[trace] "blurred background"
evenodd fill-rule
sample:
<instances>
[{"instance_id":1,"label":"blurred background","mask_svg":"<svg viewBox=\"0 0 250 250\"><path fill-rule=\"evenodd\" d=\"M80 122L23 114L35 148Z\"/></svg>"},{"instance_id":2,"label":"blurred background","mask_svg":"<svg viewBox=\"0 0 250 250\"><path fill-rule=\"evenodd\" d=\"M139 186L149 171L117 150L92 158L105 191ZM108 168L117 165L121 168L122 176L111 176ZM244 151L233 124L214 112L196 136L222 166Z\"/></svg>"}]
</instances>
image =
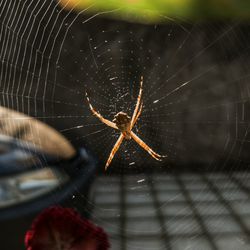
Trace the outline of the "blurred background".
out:
<instances>
[{"instance_id":1,"label":"blurred background","mask_svg":"<svg viewBox=\"0 0 250 250\"><path fill-rule=\"evenodd\" d=\"M112 249L235 249L249 249L250 228L249 135L249 93L250 59L249 50L250 28L250 5L248 1L172 1L168 0L148 1L144 0L128 1L86 1L82 0L40 1L0 1L0 103L2 108L0 119L1 145L0 178L0 215L1 249L22 249L25 230L36 213L50 204L66 204L75 208L107 230L112 241ZM144 79L142 113L133 131L158 153L169 156L159 163L153 159L133 141L124 141L107 171L103 171L105 163L120 133L101 123L90 111L85 96L86 90L94 107L106 118L112 120L115 114L122 110L132 116L135 106L141 75Z\"/></svg>"}]
</instances>

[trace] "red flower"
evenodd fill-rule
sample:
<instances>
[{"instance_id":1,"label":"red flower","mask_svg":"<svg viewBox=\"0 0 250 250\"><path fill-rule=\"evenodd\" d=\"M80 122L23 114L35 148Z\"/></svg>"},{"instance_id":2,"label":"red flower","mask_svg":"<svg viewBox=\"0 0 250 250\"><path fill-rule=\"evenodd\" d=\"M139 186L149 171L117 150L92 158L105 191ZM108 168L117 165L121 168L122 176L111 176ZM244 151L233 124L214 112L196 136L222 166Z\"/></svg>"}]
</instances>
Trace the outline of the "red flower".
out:
<instances>
[{"instance_id":1,"label":"red flower","mask_svg":"<svg viewBox=\"0 0 250 250\"><path fill-rule=\"evenodd\" d=\"M98 227L88 220L83 218L73 209L69 208L56 207L52 207L43 211L33 222L30 230L26 232L25 241L26 249L29 250L107 250L110 246L107 235L102 228Z\"/></svg>"}]
</instances>

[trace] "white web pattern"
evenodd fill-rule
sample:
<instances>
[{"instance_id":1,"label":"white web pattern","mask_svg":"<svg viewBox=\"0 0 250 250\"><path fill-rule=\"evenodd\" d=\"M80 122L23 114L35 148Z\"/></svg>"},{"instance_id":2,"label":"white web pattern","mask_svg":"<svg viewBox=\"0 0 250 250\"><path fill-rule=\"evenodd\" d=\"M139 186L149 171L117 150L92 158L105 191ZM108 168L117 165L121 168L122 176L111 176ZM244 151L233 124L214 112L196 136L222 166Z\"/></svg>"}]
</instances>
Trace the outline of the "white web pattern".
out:
<instances>
[{"instance_id":1,"label":"white web pattern","mask_svg":"<svg viewBox=\"0 0 250 250\"><path fill-rule=\"evenodd\" d=\"M243 29L239 23L233 23L229 25L202 25L185 23L177 26L172 22L164 26L146 26L121 22L102 18L107 12L86 15L87 10L77 13L73 10L67 11L54 1L0 1L0 20L1 24L0 37L0 63L1 105L35 117L51 125L66 136L77 147L87 144L104 163L119 134L101 123L91 114L83 95L87 89L94 107L110 121L117 112L122 111L132 115L139 87L140 75L144 76L143 111L134 131L148 144L158 152L170 156L162 165L204 163L213 168L221 164L221 160L225 165L231 160L249 162L246 154L248 147L248 109L249 91L248 86L249 70L246 66L248 46L243 34ZM122 145L113 162L117 169L141 169L138 167L160 166L132 141L127 141Z\"/></svg>"},{"instance_id":2,"label":"white web pattern","mask_svg":"<svg viewBox=\"0 0 250 250\"><path fill-rule=\"evenodd\" d=\"M207 205L214 191L208 190L206 186L217 186L221 189L233 187L233 191L237 194L240 186L223 174L220 182L220 176L208 176L208 180L198 174L193 175L177 174L164 176L162 172L176 169L189 170L206 169L213 170L226 168L229 175L232 169L238 169L249 165L249 111L250 105L249 72L249 27L238 22L223 24L198 24L183 22L180 26L171 21L164 25L149 25L135 24L104 18L106 12L90 14L85 10L78 13L73 10L66 10L55 1L33 0L0 0L0 105L32 116L54 127L72 142L76 149L85 146L90 149L100 161L99 168L102 173L109 154L120 133L101 123L90 111L85 96L85 91L88 92L92 105L106 118L112 120L115 114L120 111L126 112L131 116L134 109L139 89L140 76L144 78L142 114L134 128L134 132L159 154L169 155L161 164L153 159L133 141L124 141L114 158L109 169L97 183L94 204L88 200L94 208L93 218L113 233L121 232L120 238L124 240L124 234L140 234L148 230L148 224L140 224L133 216L147 216L156 221L152 214L167 211L167 229L182 230L175 225L178 221L188 221L187 206L193 209L193 205L187 202L184 207L180 208L185 196L196 196L196 205L201 215L217 209L215 203ZM128 226L103 221L105 213L123 221L122 214L129 218ZM131 172L138 175L117 175L106 178L113 170L117 173ZM80 201L85 201L80 190L76 190L72 203L80 196ZM249 175L239 174L238 183L249 180ZM164 227L161 222L154 227L157 236ZM154 190L158 190L158 201L142 204L151 198L157 197ZM195 226L188 222L185 231L195 230ZM128 246L129 250L137 244L133 242ZM227 193L228 197L233 193L231 189ZM142 206L148 214L142 214ZM9 120L9 124L13 124L16 120ZM216 215L225 211L215 211ZM140 203L136 209L135 202ZM153 173L160 169L161 173Z\"/></svg>"}]
</instances>

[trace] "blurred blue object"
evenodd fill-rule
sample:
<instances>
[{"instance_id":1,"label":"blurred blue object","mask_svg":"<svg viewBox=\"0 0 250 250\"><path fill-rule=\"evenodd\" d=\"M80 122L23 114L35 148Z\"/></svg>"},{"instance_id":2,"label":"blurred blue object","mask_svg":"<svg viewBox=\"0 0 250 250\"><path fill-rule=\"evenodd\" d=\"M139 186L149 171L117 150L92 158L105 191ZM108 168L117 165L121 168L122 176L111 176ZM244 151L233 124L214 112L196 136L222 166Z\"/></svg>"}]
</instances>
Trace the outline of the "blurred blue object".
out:
<instances>
[{"instance_id":1,"label":"blurred blue object","mask_svg":"<svg viewBox=\"0 0 250 250\"><path fill-rule=\"evenodd\" d=\"M32 144L28 142L17 139L10 136L2 135L0 133L0 176L10 175L20 173L29 170L40 168L44 166L44 164L54 165L56 163L61 160L58 157L51 154L46 153L37 148Z\"/></svg>"},{"instance_id":2,"label":"blurred blue object","mask_svg":"<svg viewBox=\"0 0 250 250\"><path fill-rule=\"evenodd\" d=\"M83 196L87 195L88 189L96 173L96 163L93 158L84 148L79 149L75 156L70 159L61 159L57 156L53 156L38 149L30 143L8 136L0 135L0 220L6 220L10 218L18 217L38 211L54 203L61 203L66 200L71 198L74 192L80 192Z\"/></svg>"}]
</instances>

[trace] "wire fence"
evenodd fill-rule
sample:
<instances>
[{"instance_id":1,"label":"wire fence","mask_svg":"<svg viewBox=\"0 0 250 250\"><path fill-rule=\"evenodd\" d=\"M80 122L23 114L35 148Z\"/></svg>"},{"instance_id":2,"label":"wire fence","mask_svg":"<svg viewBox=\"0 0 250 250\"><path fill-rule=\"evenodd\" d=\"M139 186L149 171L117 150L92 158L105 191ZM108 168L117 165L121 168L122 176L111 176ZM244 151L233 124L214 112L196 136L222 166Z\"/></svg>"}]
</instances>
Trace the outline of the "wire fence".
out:
<instances>
[{"instance_id":1,"label":"wire fence","mask_svg":"<svg viewBox=\"0 0 250 250\"><path fill-rule=\"evenodd\" d=\"M133 249L155 250L166 249L170 250L175 249L230 250L241 250L250 249L250 173L242 172L233 172L229 173L212 173L157 175L138 175L110 177L99 177L93 187L93 218L97 224L103 226L110 236L112 241L112 249L130 250Z\"/></svg>"}]
</instances>

